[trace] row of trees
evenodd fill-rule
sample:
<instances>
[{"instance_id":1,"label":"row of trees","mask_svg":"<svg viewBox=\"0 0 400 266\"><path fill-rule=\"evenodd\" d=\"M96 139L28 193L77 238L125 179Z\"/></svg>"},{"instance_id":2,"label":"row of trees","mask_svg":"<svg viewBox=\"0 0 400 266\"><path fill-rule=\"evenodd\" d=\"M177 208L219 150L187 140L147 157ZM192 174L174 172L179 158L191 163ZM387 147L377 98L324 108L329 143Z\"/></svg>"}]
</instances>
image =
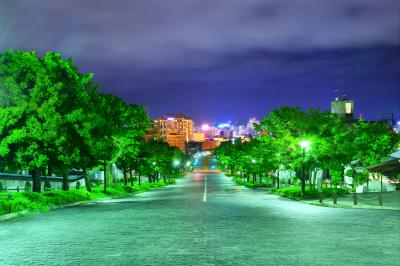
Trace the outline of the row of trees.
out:
<instances>
[{"instance_id":1,"label":"row of trees","mask_svg":"<svg viewBox=\"0 0 400 266\"><path fill-rule=\"evenodd\" d=\"M296 172L298 177L303 176L303 170L308 178L311 187L315 188L315 169L324 169L327 178L331 178L333 182L342 182L346 174L352 176L355 184L367 181L368 175L358 173L354 170L355 164L366 168L383 160L398 145L399 137L386 123L376 122L367 122L361 119L351 124L347 123L338 116L327 111L321 111L317 109L310 109L305 112L298 108L288 107L282 107L271 112L268 116L264 117L260 125L256 126L261 135L246 142L238 141L222 143L214 152L218 159L221 168L230 170L233 175L239 172L247 176L252 175L254 182L257 175L261 177L278 170L291 170ZM352 171L345 172L346 166L352 166ZM305 180L302 180L302 191L304 194ZM273 176L276 180L279 188L279 176ZM310 147L302 146L305 142Z\"/></svg>"},{"instance_id":2,"label":"row of trees","mask_svg":"<svg viewBox=\"0 0 400 266\"><path fill-rule=\"evenodd\" d=\"M115 163L125 174L125 183L127 183L126 173L136 170L141 173L147 166L146 161L152 160L153 148L157 148L163 151L162 156L155 162L161 167L165 160L181 156L176 150L160 143L144 144L142 140L145 131L151 124L143 107L135 104L128 105L121 99L115 96L99 92L97 84L92 81L93 74L81 74L71 60L64 60L59 53L50 52L41 57L34 52L8 51L0 55L0 168L10 172L19 169L28 169L32 177L33 191L40 192L40 176L56 174L63 176L63 189L68 190L68 174L71 169L83 169L87 190L92 191L88 177L88 169L101 165L106 176L109 176L108 170L111 163ZM107 190L107 178L104 178L104 190Z\"/></svg>"}]
</instances>

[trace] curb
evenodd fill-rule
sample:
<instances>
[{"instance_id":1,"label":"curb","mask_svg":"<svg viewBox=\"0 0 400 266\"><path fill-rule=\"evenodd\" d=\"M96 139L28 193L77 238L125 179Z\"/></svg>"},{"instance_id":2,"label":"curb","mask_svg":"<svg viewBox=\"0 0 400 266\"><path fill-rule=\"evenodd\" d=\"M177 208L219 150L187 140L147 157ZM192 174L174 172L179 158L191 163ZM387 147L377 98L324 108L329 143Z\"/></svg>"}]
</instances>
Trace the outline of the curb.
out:
<instances>
[{"instance_id":1,"label":"curb","mask_svg":"<svg viewBox=\"0 0 400 266\"><path fill-rule=\"evenodd\" d=\"M400 211L400 208L388 207L384 206L364 205L347 205L335 204L337 205L331 204L322 203L312 202L302 201L300 200L299 202L315 206L323 207L336 208L356 209L360 209L379 210L385 210Z\"/></svg>"}]
</instances>

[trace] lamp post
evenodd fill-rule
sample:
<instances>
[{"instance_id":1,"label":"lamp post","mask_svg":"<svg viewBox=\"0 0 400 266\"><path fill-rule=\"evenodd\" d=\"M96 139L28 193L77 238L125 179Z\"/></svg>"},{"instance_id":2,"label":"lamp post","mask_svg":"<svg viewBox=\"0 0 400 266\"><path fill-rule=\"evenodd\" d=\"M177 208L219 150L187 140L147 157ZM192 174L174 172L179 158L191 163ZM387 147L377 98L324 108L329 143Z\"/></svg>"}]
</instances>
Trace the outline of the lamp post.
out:
<instances>
[{"instance_id":1,"label":"lamp post","mask_svg":"<svg viewBox=\"0 0 400 266\"><path fill-rule=\"evenodd\" d=\"M189 162L188 160L186 163L186 172L188 172L189 167L190 169L191 164L190 160Z\"/></svg>"},{"instance_id":2,"label":"lamp post","mask_svg":"<svg viewBox=\"0 0 400 266\"><path fill-rule=\"evenodd\" d=\"M253 175L253 183L257 182L256 181L256 166L254 166ZM254 159L252 159L251 162L255 165L257 161Z\"/></svg>"},{"instance_id":3,"label":"lamp post","mask_svg":"<svg viewBox=\"0 0 400 266\"><path fill-rule=\"evenodd\" d=\"M179 169L180 161L179 160L175 160L173 163L174 167L177 168L178 173L179 173Z\"/></svg>"},{"instance_id":4,"label":"lamp post","mask_svg":"<svg viewBox=\"0 0 400 266\"><path fill-rule=\"evenodd\" d=\"M302 141L301 140L300 145L302 148L302 171L301 188L301 196L304 196L305 192L305 152L309 150L310 148L310 141Z\"/></svg>"}]
</instances>

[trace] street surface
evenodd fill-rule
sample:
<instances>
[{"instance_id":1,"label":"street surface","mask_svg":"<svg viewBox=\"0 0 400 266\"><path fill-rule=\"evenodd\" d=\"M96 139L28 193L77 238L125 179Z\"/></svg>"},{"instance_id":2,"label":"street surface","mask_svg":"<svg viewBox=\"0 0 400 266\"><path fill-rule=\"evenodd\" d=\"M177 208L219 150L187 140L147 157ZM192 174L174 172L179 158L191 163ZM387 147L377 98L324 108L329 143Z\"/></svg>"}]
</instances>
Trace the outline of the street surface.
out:
<instances>
[{"instance_id":1,"label":"street surface","mask_svg":"<svg viewBox=\"0 0 400 266\"><path fill-rule=\"evenodd\" d=\"M400 265L400 211L345 209L318 207L284 199L258 191L254 191L235 185L230 178L218 173L203 172L191 174L176 185L122 199L108 200L79 207L72 207L44 213L40 213L0 223L0 265L230 265Z\"/></svg>"}]
</instances>

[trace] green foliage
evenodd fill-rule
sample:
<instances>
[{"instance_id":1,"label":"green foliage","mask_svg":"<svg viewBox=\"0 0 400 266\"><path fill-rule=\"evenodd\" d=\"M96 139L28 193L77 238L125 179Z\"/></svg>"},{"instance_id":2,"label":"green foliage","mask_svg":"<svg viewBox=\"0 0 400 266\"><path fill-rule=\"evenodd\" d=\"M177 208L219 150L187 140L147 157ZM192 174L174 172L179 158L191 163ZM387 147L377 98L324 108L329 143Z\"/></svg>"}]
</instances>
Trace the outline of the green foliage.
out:
<instances>
[{"instance_id":1,"label":"green foliage","mask_svg":"<svg viewBox=\"0 0 400 266\"><path fill-rule=\"evenodd\" d=\"M140 186L136 185L134 187L130 186L126 186L108 187L106 193L103 192L103 186L94 187L92 193L90 193L84 189L63 191L59 190L46 191L41 193L33 192L16 192L12 193L13 197L11 201L5 199L8 192L0 193L2 196L0 199L0 215L12 212L15 212L23 210L38 211L47 211L49 207L82 201L107 197L118 197L125 196L132 193L147 191L155 188L159 188L168 185L162 181L150 183L144 183ZM173 180L168 184L173 184L175 180Z\"/></svg>"},{"instance_id":2,"label":"green foliage","mask_svg":"<svg viewBox=\"0 0 400 266\"><path fill-rule=\"evenodd\" d=\"M45 190L50 190L51 189L51 185L49 181L47 180L45 180L44 185L44 190L47 191Z\"/></svg>"},{"instance_id":3,"label":"green foliage","mask_svg":"<svg viewBox=\"0 0 400 266\"><path fill-rule=\"evenodd\" d=\"M98 93L98 85L90 81L94 74L81 74L70 59L64 60L59 53L48 52L42 58L33 52L15 52L10 50L0 54L0 165L12 169L29 169L32 173L33 191L40 191L39 169L50 168L60 175L65 175L72 167L77 169L94 167L101 162L105 165L115 161L122 170L130 169L131 165L139 151L140 143L144 133L151 123L143 107L135 104L128 105L122 100L115 96Z\"/></svg>"},{"instance_id":4,"label":"green foliage","mask_svg":"<svg viewBox=\"0 0 400 266\"><path fill-rule=\"evenodd\" d=\"M315 199L319 198L320 194L319 192L315 190L311 190L307 188L306 189L304 197L301 197L301 187L283 187L285 188L281 188L277 189L275 188L271 190L272 193L280 195L288 198L295 199ZM322 193L324 197L332 197L333 193L335 193L340 196L342 196L349 193L348 192L348 191L344 189L340 188L322 188Z\"/></svg>"},{"instance_id":5,"label":"green foliage","mask_svg":"<svg viewBox=\"0 0 400 266\"><path fill-rule=\"evenodd\" d=\"M32 187L31 182L27 181L24 186L24 191L27 192L31 192L32 191Z\"/></svg>"},{"instance_id":6,"label":"green foliage","mask_svg":"<svg viewBox=\"0 0 400 266\"><path fill-rule=\"evenodd\" d=\"M81 185L80 181L77 181L76 184L76 188L78 191L81 187Z\"/></svg>"},{"instance_id":7,"label":"green foliage","mask_svg":"<svg viewBox=\"0 0 400 266\"><path fill-rule=\"evenodd\" d=\"M243 181L243 178L239 177L234 177L233 180L235 183L246 186L247 187L252 189L263 188L271 187L272 186L272 182L271 178L264 178L261 183L257 180L256 182L248 181L250 182Z\"/></svg>"},{"instance_id":8,"label":"green foliage","mask_svg":"<svg viewBox=\"0 0 400 266\"><path fill-rule=\"evenodd\" d=\"M245 142L238 140L223 143L213 152L217 159L219 168L234 176L239 172L248 176L254 173L265 176L280 170L288 170L295 171L301 178L304 167L305 177L313 180L310 173L315 169L323 169L330 173L329 177L334 185L341 184L344 180L344 174L345 166L350 165L352 161L360 161L365 168L384 159L399 144L399 135L392 132L385 123L368 123L362 120L356 122L353 126L349 126L338 116L327 111L321 111L317 109L310 109L303 111L298 108L286 107L284 106L272 111L269 115L264 117L261 123L256 128L262 135ZM356 182L362 182L366 180L367 175L359 173L355 178ZM308 140L311 144L309 149L304 149L299 145L303 140ZM304 186L306 181L301 180Z\"/></svg>"}]
</instances>

